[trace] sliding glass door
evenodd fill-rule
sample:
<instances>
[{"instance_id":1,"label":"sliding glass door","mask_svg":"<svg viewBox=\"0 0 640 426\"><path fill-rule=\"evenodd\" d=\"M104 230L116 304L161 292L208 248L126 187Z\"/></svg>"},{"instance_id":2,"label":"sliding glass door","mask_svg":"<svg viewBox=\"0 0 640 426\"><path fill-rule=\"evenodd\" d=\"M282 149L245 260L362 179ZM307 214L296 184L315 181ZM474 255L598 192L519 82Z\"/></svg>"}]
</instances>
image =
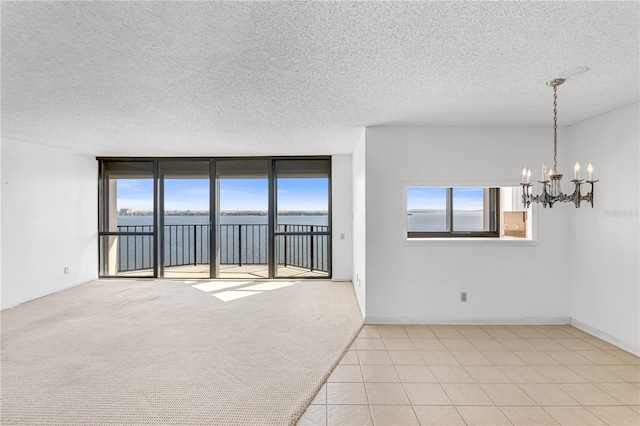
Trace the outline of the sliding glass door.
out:
<instances>
[{"instance_id":1,"label":"sliding glass door","mask_svg":"<svg viewBox=\"0 0 640 426\"><path fill-rule=\"evenodd\" d=\"M173 162L159 162L160 192L159 226L160 258L158 276L168 278L211 278L210 259L210 241L211 231L210 208L211 203L209 161L171 161Z\"/></svg>"},{"instance_id":2,"label":"sliding glass door","mask_svg":"<svg viewBox=\"0 0 640 426\"><path fill-rule=\"evenodd\" d=\"M293 160L280 160L275 163L276 205L275 248L276 277L328 277L330 273L330 223L329 219L330 183L329 169L330 165L328 160L305 161Z\"/></svg>"},{"instance_id":3,"label":"sliding glass door","mask_svg":"<svg viewBox=\"0 0 640 426\"><path fill-rule=\"evenodd\" d=\"M329 158L245 158L223 159L208 158L144 159L129 158L125 159L100 159L99 224L99 276L104 277L156 277L177 279L228 278L246 279L267 278L326 278L331 276L331 243L330 162Z\"/></svg>"},{"instance_id":4,"label":"sliding glass door","mask_svg":"<svg viewBox=\"0 0 640 426\"><path fill-rule=\"evenodd\" d=\"M269 278L269 239L268 224L269 202L269 161L261 159L219 161L216 164L216 179L218 191L217 251L216 260L218 278L240 278L244 279Z\"/></svg>"}]
</instances>

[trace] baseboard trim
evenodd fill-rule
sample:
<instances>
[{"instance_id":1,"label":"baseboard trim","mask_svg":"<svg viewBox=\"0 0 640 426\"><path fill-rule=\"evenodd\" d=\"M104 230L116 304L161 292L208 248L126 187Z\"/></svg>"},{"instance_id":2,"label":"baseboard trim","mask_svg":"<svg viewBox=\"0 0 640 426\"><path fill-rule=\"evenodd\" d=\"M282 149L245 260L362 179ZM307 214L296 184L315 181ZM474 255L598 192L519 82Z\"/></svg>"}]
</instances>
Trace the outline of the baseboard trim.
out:
<instances>
[{"instance_id":1,"label":"baseboard trim","mask_svg":"<svg viewBox=\"0 0 640 426\"><path fill-rule=\"evenodd\" d=\"M350 282L353 280L350 278L346 278L334 277L330 279L332 280L330 281L335 282Z\"/></svg>"},{"instance_id":2,"label":"baseboard trim","mask_svg":"<svg viewBox=\"0 0 640 426\"><path fill-rule=\"evenodd\" d=\"M640 356L640 347L634 345L624 341L614 336L582 322L575 319L571 318L570 324L575 327L602 340L607 342L620 348L637 356Z\"/></svg>"},{"instance_id":3,"label":"baseboard trim","mask_svg":"<svg viewBox=\"0 0 640 426\"><path fill-rule=\"evenodd\" d=\"M413 317L365 317L364 324L381 324L385 325L402 324L447 324L470 325L566 325L570 324L570 317L469 317L421 317L417 318Z\"/></svg>"}]
</instances>

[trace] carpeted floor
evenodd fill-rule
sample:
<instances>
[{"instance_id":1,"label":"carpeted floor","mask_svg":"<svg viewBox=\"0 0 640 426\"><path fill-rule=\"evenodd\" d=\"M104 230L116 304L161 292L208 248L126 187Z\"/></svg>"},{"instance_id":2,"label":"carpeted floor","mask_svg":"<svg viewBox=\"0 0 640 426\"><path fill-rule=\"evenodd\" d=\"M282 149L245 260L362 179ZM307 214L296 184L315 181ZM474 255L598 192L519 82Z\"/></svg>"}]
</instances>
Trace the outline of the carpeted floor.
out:
<instances>
[{"instance_id":1,"label":"carpeted floor","mask_svg":"<svg viewBox=\"0 0 640 426\"><path fill-rule=\"evenodd\" d=\"M350 283L313 282L291 283L187 283L175 281L133 281L106 280L88 283L2 312L1 424L8 425L283 425L295 423L361 327L362 321Z\"/></svg>"}]
</instances>

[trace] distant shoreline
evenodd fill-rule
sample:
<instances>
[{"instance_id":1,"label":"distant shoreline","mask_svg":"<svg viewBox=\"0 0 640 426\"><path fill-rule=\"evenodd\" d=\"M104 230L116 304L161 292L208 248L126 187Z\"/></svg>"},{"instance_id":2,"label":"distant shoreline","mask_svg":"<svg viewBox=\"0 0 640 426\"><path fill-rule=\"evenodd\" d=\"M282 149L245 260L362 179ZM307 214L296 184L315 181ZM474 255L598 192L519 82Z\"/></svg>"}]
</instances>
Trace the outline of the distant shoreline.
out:
<instances>
[{"instance_id":1,"label":"distant shoreline","mask_svg":"<svg viewBox=\"0 0 640 426\"><path fill-rule=\"evenodd\" d=\"M323 211L280 211L277 216L327 216L329 212ZM267 211L223 211L219 213L222 216L267 216ZM209 216L209 211L187 211L165 211L165 216ZM119 216L152 216L154 212L148 211L135 211L128 213L118 213Z\"/></svg>"}]
</instances>

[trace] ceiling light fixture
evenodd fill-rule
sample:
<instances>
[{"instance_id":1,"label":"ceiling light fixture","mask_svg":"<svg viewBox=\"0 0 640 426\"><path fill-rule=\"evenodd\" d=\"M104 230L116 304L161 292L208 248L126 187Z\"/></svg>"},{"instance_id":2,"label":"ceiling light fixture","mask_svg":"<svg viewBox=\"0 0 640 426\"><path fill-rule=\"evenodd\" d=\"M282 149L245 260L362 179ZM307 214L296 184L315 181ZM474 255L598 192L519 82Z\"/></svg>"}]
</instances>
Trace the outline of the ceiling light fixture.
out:
<instances>
[{"instance_id":1,"label":"ceiling light fixture","mask_svg":"<svg viewBox=\"0 0 640 426\"><path fill-rule=\"evenodd\" d=\"M542 203L543 207L547 207L552 208L554 203L559 202L573 202L576 208L579 208L582 201L588 201L593 208L593 194L594 183L598 181L593 179L593 168L591 164L588 165L588 180L580 180L580 165L577 161L574 168L574 176L572 182L575 186L573 194L569 195L561 193L561 180L563 175L557 173L557 87L565 82L565 78L558 78L545 83L549 86L553 88L553 107L554 155L553 168L549 169L548 173L545 165L543 163L541 170L542 180L537 182L542 183L542 192L538 195L533 195L533 187L531 183L531 170L526 167L522 169L522 180L521 184L523 191L522 200L525 208L528 208L532 202ZM586 182L590 184L590 191L585 195L581 195L581 184Z\"/></svg>"}]
</instances>

